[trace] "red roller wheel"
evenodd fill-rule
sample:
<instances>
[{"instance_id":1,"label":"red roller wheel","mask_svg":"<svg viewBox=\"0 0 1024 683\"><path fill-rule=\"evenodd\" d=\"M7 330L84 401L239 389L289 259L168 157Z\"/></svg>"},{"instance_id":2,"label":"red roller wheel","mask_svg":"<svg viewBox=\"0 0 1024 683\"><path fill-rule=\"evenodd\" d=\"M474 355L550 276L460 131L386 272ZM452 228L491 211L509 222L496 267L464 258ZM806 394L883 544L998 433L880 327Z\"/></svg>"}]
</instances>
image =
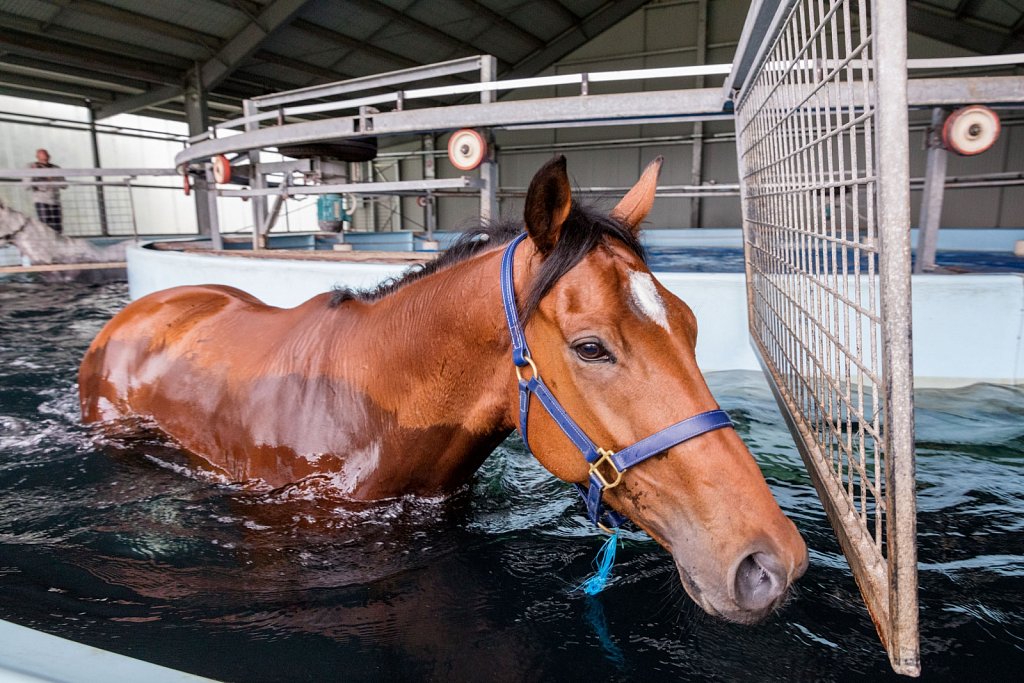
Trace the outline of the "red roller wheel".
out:
<instances>
[{"instance_id":1,"label":"red roller wheel","mask_svg":"<svg viewBox=\"0 0 1024 683\"><path fill-rule=\"evenodd\" d=\"M212 166L213 176L216 183L221 184L229 183L232 175L230 161L223 155L217 154L212 159Z\"/></svg>"}]
</instances>

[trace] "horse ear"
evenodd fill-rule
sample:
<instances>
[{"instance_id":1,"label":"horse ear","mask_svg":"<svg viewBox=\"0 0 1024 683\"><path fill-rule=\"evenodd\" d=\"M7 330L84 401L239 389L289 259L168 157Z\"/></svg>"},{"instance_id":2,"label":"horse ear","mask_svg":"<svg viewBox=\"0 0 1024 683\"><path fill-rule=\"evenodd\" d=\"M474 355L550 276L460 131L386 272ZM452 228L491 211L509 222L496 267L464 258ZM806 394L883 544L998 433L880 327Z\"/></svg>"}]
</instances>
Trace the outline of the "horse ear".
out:
<instances>
[{"instance_id":1,"label":"horse ear","mask_svg":"<svg viewBox=\"0 0 1024 683\"><path fill-rule=\"evenodd\" d=\"M547 162L535 175L529 186L525 202L524 217L527 231L531 239L543 255L549 254L558 242L563 225L570 212L571 204L571 189L566 169L566 158L560 155Z\"/></svg>"},{"instance_id":2,"label":"horse ear","mask_svg":"<svg viewBox=\"0 0 1024 683\"><path fill-rule=\"evenodd\" d=\"M611 212L610 215L624 224L634 233L638 231L640 225L649 213L654 201L658 178L664 157L658 156L652 161L648 165L637 182L627 193Z\"/></svg>"}]
</instances>

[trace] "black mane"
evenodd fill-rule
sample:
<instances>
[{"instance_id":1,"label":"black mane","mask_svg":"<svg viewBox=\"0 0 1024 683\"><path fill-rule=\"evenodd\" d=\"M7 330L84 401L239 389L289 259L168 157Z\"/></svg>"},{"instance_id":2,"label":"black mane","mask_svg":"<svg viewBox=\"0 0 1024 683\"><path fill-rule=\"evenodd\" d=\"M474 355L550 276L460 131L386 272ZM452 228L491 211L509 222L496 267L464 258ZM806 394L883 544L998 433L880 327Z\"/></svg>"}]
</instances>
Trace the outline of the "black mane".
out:
<instances>
[{"instance_id":1,"label":"black mane","mask_svg":"<svg viewBox=\"0 0 1024 683\"><path fill-rule=\"evenodd\" d=\"M640 241L629 228L613 218L573 201L569 215L562 227L561 236L553 250L547 255L526 297L521 315L524 323L536 309L540 301L557 281L574 267L599 244L611 240L620 242L646 263L646 256ZM483 225L463 233L453 245L439 258L422 266L414 268L400 277L388 279L372 290L356 290L346 287L335 288L329 301L329 307L336 307L350 300L375 301L385 297L408 284L454 264L464 261L489 248L508 243L524 230L521 222L501 221Z\"/></svg>"}]
</instances>

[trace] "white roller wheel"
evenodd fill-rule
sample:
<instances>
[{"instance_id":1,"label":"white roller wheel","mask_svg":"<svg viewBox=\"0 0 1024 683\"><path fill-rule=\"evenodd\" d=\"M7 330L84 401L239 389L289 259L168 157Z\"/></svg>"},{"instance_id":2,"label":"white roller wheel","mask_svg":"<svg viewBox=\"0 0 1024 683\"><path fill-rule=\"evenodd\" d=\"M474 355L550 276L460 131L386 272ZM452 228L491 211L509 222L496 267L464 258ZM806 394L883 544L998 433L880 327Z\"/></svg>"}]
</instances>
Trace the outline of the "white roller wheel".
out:
<instances>
[{"instance_id":1,"label":"white roller wheel","mask_svg":"<svg viewBox=\"0 0 1024 683\"><path fill-rule=\"evenodd\" d=\"M360 201L358 196L353 194L344 195L342 207L345 212L351 216L355 213L360 206Z\"/></svg>"},{"instance_id":2,"label":"white roller wheel","mask_svg":"<svg viewBox=\"0 0 1024 683\"><path fill-rule=\"evenodd\" d=\"M954 111L946 120L943 126L942 137L944 146L960 155L969 156L980 154L993 146L999 137L1001 126L998 115L986 106L972 105Z\"/></svg>"},{"instance_id":3,"label":"white roller wheel","mask_svg":"<svg viewBox=\"0 0 1024 683\"><path fill-rule=\"evenodd\" d=\"M461 129L452 134L448 144L448 157L455 168L464 171L475 169L483 162L487 151L487 144L482 135L474 129Z\"/></svg>"}]
</instances>

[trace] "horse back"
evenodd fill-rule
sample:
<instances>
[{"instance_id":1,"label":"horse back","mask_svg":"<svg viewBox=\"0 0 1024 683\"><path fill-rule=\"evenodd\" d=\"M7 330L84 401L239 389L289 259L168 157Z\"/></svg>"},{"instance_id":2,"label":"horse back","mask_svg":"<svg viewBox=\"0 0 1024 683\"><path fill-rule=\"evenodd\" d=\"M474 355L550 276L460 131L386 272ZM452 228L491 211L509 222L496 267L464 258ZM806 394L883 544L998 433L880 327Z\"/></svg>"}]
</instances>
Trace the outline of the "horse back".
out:
<instances>
[{"instance_id":1,"label":"horse back","mask_svg":"<svg viewBox=\"0 0 1024 683\"><path fill-rule=\"evenodd\" d=\"M177 364L195 362L218 351L210 346L215 338L222 345L228 336L245 336L246 319L272 315L283 310L269 306L244 291L229 286L204 285L177 287L156 292L132 302L110 320L93 341L84 357L79 370L79 392L83 420L87 422L111 419L147 412L145 403L146 385L164 380L170 368Z\"/></svg>"}]
</instances>

